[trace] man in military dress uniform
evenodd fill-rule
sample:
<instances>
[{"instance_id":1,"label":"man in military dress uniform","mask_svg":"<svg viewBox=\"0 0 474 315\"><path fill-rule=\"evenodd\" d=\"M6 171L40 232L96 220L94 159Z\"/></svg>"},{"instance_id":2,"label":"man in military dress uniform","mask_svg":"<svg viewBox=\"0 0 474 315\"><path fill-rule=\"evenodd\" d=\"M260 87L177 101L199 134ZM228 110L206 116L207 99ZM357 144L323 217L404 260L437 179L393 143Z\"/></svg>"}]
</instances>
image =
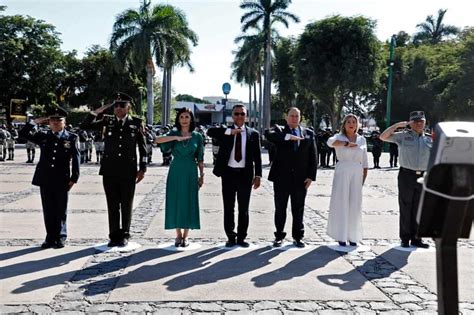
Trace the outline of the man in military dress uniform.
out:
<instances>
[{"instance_id":1,"label":"man in military dress uniform","mask_svg":"<svg viewBox=\"0 0 474 315\"><path fill-rule=\"evenodd\" d=\"M99 174L103 176L103 184L107 201L109 225L109 247L118 246L126 246L130 237L130 230L133 201L136 183L140 182L145 177L147 157L144 130L141 119L130 116L129 111L131 107L131 97L122 93L117 93L113 104L105 105L96 110L91 112L82 125L82 129L91 129L104 130L104 155L102 160ZM114 115L105 115L104 111L113 105ZM137 161L136 149L138 145L140 159ZM139 169L137 172L137 162L139 162Z\"/></svg>"},{"instance_id":2,"label":"man in military dress uniform","mask_svg":"<svg viewBox=\"0 0 474 315\"><path fill-rule=\"evenodd\" d=\"M20 136L40 146L41 150L40 159L36 168L33 179L32 184L40 187L41 198L47 235L45 240L41 247L46 248L54 247L57 248L62 248L67 237L67 227L66 223L67 213L68 192L78 180L79 174L80 155L79 151L78 136L65 130L65 119L67 112L59 107L55 107L47 112L48 118L38 118L34 120L35 125L49 122L50 130L33 133L34 124L28 123L20 132Z\"/></svg>"},{"instance_id":3,"label":"man in military dress uniform","mask_svg":"<svg viewBox=\"0 0 474 315\"><path fill-rule=\"evenodd\" d=\"M7 144L9 138L11 137L9 133L4 125L0 125L0 161L4 161L6 160Z\"/></svg>"},{"instance_id":4,"label":"man in military dress uniform","mask_svg":"<svg viewBox=\"0 0 474 315\"><path fill-rule=\"evenodd\" d=\"M419 201L422 188L417 179L423 176L427 168L432 142L431 135L424 133L426 119L423 111L414 111L410 113L409 122L403 121L395 124L386 129L380 136L381 140L392 143L397 143L400 157L400 168L398 176L399 201L400 213L400 235L402 247L410 247L410 241L412 246L424 248L430 247L416 236L418 226L416 219ZM394 132L398 128L409 127L411 128L400 132Z\"/></svg>"}]
</instances>

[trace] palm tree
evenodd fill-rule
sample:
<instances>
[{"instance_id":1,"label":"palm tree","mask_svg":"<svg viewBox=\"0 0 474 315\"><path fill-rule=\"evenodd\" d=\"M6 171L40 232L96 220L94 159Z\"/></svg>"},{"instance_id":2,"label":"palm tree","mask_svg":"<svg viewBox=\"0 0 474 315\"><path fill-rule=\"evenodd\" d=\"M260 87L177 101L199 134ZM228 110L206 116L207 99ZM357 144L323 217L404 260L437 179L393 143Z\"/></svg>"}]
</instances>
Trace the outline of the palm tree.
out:
<instances>
[{"instance_id":1,"label":"palm tree","mask_svg":"<svg viewBox=\"0 0 474 315\"><path fill-rule=\"evenodd\" d=\"M241 47L236 51L234 51L235 57L234 61L232 64L233 72L232 76L240 83L244 83L249 85L249 98L250 110L249 114L250 122L255 126L257 119L257 83L261 85L261 71L265 36L258 28L257 33L252 35L242 35L237 37L234 41L236 43L242 43ZM254 92L254 99L253 103L254 105L252 108L252 100L251 95L252 85ZM261 118L257 120L261 123ZM259 112L262 113L261 107Z\"/></svg>"},{"instance_id":2,"label":"palm tree","mask_svg":"<svg viewBox=\"0 0 474 315\"><path fill-rule=\"evenodd\" d=\"M192 73L194 70L190 62L191 49L189 43L190 41L194 47L197 45L198 39L197 35L189 27L185 15L181 10L169 6L170 11L171 10L174 17L173 28L178 36L166 36L164 39L165 46L161 54L157 54L156 58L158 63L163 69L163 82L162 86L163 92L163 118L162 120L163 124L168 124L170 119L171 89L171 80L173 68L177 66L187 66Z\"/></svg>"},{"instance_id":3,"label":"palm tree","mask_svg":"<svg viewBox=\"0 0 474 315\"><path fill-rule=\"evenodd\" d=\"M449 36L458 34L460 32L459 28L452 25L447 25L443 24L444 16L448 9L443 10L439 9L437 18L435 19L432 14L428 16L425 21L416 26L421 30L414 35L413 42L416 44L420 44L427 43L436 44L442 41L443 38Z\"/></svg>"},{"instance_id":4,"label":"palm tree","mask_svg":"<svg viewBox=\"0 0 474 315\"><path fill-rule=\"evenodd\" d=\"M160 61L166 50L167 44L174 40L178 41L183 35L182 30L178 25L179 17L175 16L177 11L172 6L159 4L151 8L151 0L144 0L138 10L129 9L118 15L113 26L113 31L110 42L111 50L116 54L117 58L125 64L128 68L136 73L146 73L147 103L147 122L151 124L153 120L154 99L153 94L153 78L155 73L155 69L153 61L153 55Z\"/></svg>"},{"instance_id":5,"label":"palm tree","mask_svg":"<svg viewBox=\"0 0 474 315\"><path fill-rule=\"evenodd\" d=\"M264 58L264 80L263 103L264 118L263 125L266 129L270 127L270 117L271 88L272 76L271 71L272 57L271 53L272 49L272 36L273 24L279 22L288 27L290 21L299 22L299 18L295 15L286 11L292 0L244 0L240 6L240 8L248 11L241 17L242 31L245 32L251 28L256 28L262 23L262 29L265 36L264 49L265 49Z\"/></svg>"}]
</instances>

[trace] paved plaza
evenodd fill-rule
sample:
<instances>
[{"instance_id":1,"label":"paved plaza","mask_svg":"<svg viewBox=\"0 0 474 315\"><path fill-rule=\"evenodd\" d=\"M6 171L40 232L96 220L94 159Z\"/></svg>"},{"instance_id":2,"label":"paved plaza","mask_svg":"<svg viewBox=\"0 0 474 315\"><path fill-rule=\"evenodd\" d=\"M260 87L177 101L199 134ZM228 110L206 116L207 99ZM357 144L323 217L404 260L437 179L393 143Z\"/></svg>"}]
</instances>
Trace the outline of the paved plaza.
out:
<instances>
[{"instance_id":1,"label":"paved plaza","mask_svg":"<svg viewBox=\"0 0 474 315\"><path fill-rule=\"evenodd\" d=\"M294 248L289 237L286 246L276 249L271 246L274 231L273 218L274 207L272 184L268 180L268 156L265 152L262 187L252 192L248 238L251 245L248 249L237 247L231 250L224 248L223 211L220 180L212 174L212 157L210 145L206 148L205 184L200 192L201 230L190 232L191 245L185 250L174 250L174 230L164 230L164 207L167 167L161 166L161 153L155 148L154 163L148 169L144 180L136 186L131 241L141 246L129 252L101 251L99 246L107 241L108 228L105 196L96 164L81 164L81 178L69 195L68 240L66 248L44 250L39 247L45 235L38 187L30 185L35 165L26 164L26 150L19 144L14 161L0 162L0 313L93 313L220 314L437 314L435 251L432 240L427 241L433 246L427 250L400 250L398 236L397 170L388 168L388 156L383 153L380 170L370 169L363 193L363 216L364 240L359 248L348 253L336 251L336 243L325 234L327 221L333 169L318 169L317 181L309 189L305 211L305 240L308 246L303 249ZM458 242L459 297L461 314L474 314L474 237ZM286 230L291 233L291 214L288 210Z\"/></svg>"}]
</instances>

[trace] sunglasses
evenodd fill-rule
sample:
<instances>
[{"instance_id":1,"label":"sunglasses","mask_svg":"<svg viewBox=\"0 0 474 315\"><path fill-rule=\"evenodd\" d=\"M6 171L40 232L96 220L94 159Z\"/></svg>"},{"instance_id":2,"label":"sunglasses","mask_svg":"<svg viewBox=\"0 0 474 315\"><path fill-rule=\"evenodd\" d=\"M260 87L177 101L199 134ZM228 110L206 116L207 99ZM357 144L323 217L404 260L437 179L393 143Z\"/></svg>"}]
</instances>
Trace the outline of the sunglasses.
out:
<instances>
[{"instance_id":1,"label":"sunglasses","mask_svg":"<svg viewBox=\"0 0 474 315\"><path fill-rule=\"evenodd\" d=\"M125 102L115 102L114 104L114 108L119 108L117 107L124 108L129 104Z\"/></svg>"},{"instance_id":2,"label":"sunglasses","mask_svg":"<svg viewBox=\"0 0 474 315\"><path fill-rule=\"evenodd\" d=\"M232 114L235 116L244 116L247 114L244 112L236 112Z\"/></svg>"}]
</instances>

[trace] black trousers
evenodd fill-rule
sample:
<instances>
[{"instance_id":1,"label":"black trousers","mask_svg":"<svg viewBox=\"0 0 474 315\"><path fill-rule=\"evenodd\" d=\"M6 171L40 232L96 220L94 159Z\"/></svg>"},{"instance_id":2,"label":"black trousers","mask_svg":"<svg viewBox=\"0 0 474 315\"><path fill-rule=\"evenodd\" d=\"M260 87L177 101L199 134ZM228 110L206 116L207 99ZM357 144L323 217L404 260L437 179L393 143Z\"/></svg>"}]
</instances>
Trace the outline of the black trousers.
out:
<instances>
[{"instance_id":1,"label":"black trousers","mask_svg":"<svg viewBox=\"0 0 474 315\"><path fill-rule=\"evenodd\" d=\"M274 234L277 239L284 239L286 235L284 230L287 214L287 206L289 198L291 198L291 209L293 221L292 224L292 237L296 240L301 240L304 236L304 221L303 223L305 198L307 193L306 189L284 189L277 184L274 183L274 191L275 213L274 221L275 221L276 232Z\"/></svg>"},{"instance_id":2,"label":"black trousers","mask_svg":"<svg viewBox=\"0 0 474 315\"><path fill-rule=\"evenodd\" d=\"M66 222L67 216L67 212L68 192L67 188L61 189L42 186L40 188L40 192L43 210L44 221L46 229L46 242L53 242L61 240L65 241L67 237L67 226Z\"/></svg>"},{"instance_id":3,"label":"black trousers","mask_svg":"<svg viewBox=\"0 0 474 315\"><path fill-rule=\"evenodd\" d=\"M247 237L247 233L249 222L249 205L252 186L252 174L244 169L236 169L227 167L222 176L222 189L224 208L224 226L225 232L229 240L235 240L236 236L238 241L242 241ZM237 197L238 207L238 220L237 233L234 231L235 227L234 211L235 201L236 196Z\"/></svg>"},{"instance_id":4,"label":"black trousers","mask_svg":"<svg viewBox=\"0 0 474 315\"><path fill-rule=\"evenodd\" d=\"M391 167L395 166L396 168L397 164L398 152L392 153L394 152L390 152L390 162L389 162Z\"/></svg>"},{"instance_id":5,"label":"black trousers","mask_svg":"<svg viewBox=\"0 0 474 315\"><path fill-rule=\"evenodd\" d=\"M133 202L136 184L135 182L136 178L124 178L109 176L103 176L103 185L107 201L109 228L109 238L113 241L119 241L123 239L130 239L130 231Z\"/></svg>"},{"instance_id":6,"label":"black trousers","mask_svg":"<svg viewBox=\"0 0 474 315\"><path fill-rule=\"evenodd\" d=\"M401 168L398 175L399 202L400 214L399 226L400 238L403 241L415 240L418 226L416 219L422 186L421 184L417 183L417 179L423 175L419 175L405 169Z\"/></svg>"}]
</instances>

